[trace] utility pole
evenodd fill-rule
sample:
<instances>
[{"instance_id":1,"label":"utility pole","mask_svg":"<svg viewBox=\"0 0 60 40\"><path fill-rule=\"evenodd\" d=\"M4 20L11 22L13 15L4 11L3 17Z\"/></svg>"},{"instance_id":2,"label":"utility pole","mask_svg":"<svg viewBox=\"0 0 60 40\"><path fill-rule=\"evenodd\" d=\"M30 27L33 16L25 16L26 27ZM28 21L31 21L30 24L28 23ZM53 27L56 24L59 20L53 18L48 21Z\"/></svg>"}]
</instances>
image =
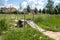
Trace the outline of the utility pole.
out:
<instances>
[{"instance_id":1,"label":"utility pole","mask_svg":"<svg viewBox=\"0 0 60 40\"><path fill-rule=\"evenodd\" d=\"M32 14L32 21L34 21L34 11Z\"/></svg>"},{"instance_id":2,"label":"utility pole","mask_svg":"<svg viewBox=\"0 0 60 40\"><path fill-rule=\"evenodd\" d=\"M25 26L25 11L24 13L24 28Z\"/></svg>"},{"instance_id":3,"label":"utility pole","mask_svg":"<svg viewBox=\"0 0 60 40\"><path fill-rule=\"evenodd\" d=\"M41 10L41 15L42 13L42 8Z\"/></svg>"},{"instance_id":4,"label":"utility pole","mask_svg":"<svg viewBox=\"0 0 60 40\"><path fill-rule=\"evenodd\" d=\"M25 11L27 10L24 10L24 24L23 24L25 28L25 21L26 17L25 16ZM22 10L21 3L20 4L20 12Z\"/></svg>"}]
</instances>

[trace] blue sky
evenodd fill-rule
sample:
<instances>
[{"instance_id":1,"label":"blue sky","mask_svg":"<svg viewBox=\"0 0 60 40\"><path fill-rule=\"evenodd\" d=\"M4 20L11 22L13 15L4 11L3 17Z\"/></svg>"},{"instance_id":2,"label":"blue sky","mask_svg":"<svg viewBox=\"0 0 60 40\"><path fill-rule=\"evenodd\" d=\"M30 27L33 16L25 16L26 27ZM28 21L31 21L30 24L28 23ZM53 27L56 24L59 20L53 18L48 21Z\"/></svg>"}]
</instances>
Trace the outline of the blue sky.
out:
<instances>
[{"instance_id":1,"label":"blue sky","mask_svg":"<svg viewBox=\"0 0 60 40\"><path fill-rule=\"evenodd\" d=\"M22 8L26 8L27 5L31 5L30 6L33 10L35 7L39 9L43 9L47 3L47 0L0 0L0 7L4 7L2 6L8 7L12 6L18 9L20 4L22 7ZM60 2L60 0L53 0L54 2L54 6L59 4Z\"/></svg>"}]
</instances>

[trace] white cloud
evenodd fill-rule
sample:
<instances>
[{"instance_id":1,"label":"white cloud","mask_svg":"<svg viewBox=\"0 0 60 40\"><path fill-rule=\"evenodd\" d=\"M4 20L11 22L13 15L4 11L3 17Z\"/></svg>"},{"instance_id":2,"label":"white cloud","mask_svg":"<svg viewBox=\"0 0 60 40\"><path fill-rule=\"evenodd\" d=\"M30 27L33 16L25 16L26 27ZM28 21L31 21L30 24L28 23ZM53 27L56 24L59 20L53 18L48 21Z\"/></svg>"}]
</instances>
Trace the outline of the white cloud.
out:
<instances>
[{"instance_id":1,"label":"white cloud","mask_svg":"<svg viewBox=\"0 0 60 40\"><path fill-rule=\"evenodd\" d=\"M60 2L60 0L53 0L54 2L54 6L58 5Z\"/></svg>"},{"instance_id":2,"label":"white cloud","mask_svg":"<svg viewBox=\"0 0 60 40\"><path fill-rule=\"evenodd\" d=\"M45 6L43 1L46 1L44 0L27 0L27 3L31 5L30 6L34 9L36 7L39 11L39 9L43 9L44 7ZM43 5L44 5L44 6L43 7Z\"/></svg>"},{"instance_id":3,"label":"white cloud","mask_svg":"<svg viewBox=\"0 0 60 40\"><path fill-rule=\"evenodd\" d=\"M2 6L5 6L7 4L8 0L1 0L4 5Z\"/></svg>"},{"instance_id":4,"label":"white cloud","mask_svg":"<svg viewBox=\"0 0 60 40\"><path fill-rule=\"evenodd\" d=\"M6 5L8 1L9 0L0 0L0 2L2 5L2 7Z\"/></svg>"},{"instance_id":5,"label":"white cloud","mask_svg":"<svg viewBox=\"0 0 60 40\"><path fill-rule=\"evenodd\" d=\"M1 0L4 1L9 1L7 0Z\"/></svg>"},{"instance_id":6,"label":"white cloud","mask_svg":"<svg viewBox=\"0 0 60 40\"><path fill-rule=\"evenodd\" d=\"M13 4L7 4L6 7L9 8L9 7L13 7L17 9L19 8L19 7Z\"/></svg>"},{"instance_id":7,"label":"white cloud","mask_svg":"<svg viewBox=\"0 0 60 40\"><path fill-rule=\"evenodd\" d=\"M5 7L10 8L8 7L13 7L17 9L20 7L15 5L16 4L8 3L9 0L2 0L4 4L5 5L1 6L0 7Z\"/></svg>"},{"instance_id":8,"label":"white cloud","mask_svg":"<svg viewBox=\"0 0 60 40\"><path fill-rule=\"evenodd\" d=\"M8 2L8 0L5 0L5 4L9 3Z\"/></svg>"},{"instance_id":9,"label":"white cloud","mask_svg":"<svg viewBox=\"0 0 60 40\"><path fill-rule=\"evenodd\" d=\"M9 0L2 0L4 3L8 1Z\"/></svg>"},{"instance_id":10,"label":"white cloud","mask_svg":"<svg viewBox=\"0 0 60 40\"><path fill-rule=\"evenodd\" d=\"M25 1L23 2L22 3L22 8L26 8L27 6L27 2Z\"/></svg>"},{"instance_id":11,"label":"white cloud","mask_svg":"<svg viewBox=\"0 0 60 40\"><path fill-rule=\"evenodd\" d=\"M48 0L27 0L22 3L22 7L26 6L25 7L28 5L31 5L29 6L33 9L36 7L39 11L39 9L43 9L46 5ZM59 3L60 3L60 0L53 0L55 5Z\"/></svg>"},{"instance_id":12,"label":"white cloud","mask_svg":"<svg viewBox=\"0 0 60 40\"><path fill-rule=\"evenodd\" d=\"M27 0L23 1L21 5L23 7L21 8L26 8L28 4L29 6L30 4L30 6L33 10L36 6L37 9L43 9L45 7L47 0ZM8 1L10 0L1 0L4 2L4 6L8 7L12 6L18 9L19 7L14 4L10 4L12 3L8 4ZM60 0L53 0L55 5L58 3L60 3Z\"/></svg>"},{"instance_id":13,"label":"white cloud","mask_svg":"<svg viewBox=\"0 0 60 40\"><path fill-rule=\"evenodd\" d=\"M4 0L7 1L9 0Z\"/></svg>"},{"instance_id":14,"label":"white cloud","mask_svg":"<svg viewBox=\"0 0 60 40\"><path fill-rule=\"evenodd\" d=\"M56 3L60 3L60 0L52 0Z\"/></svg>"},{"instance_id":15,"label":"white cloud","mask_svg":"<svg viewBox=\"0 0 60 40\"><path fill-rule=\"evenodd\" d=\"M4 7L5 6L0 6L0 7Z\"/></svg>"}]
</instances>

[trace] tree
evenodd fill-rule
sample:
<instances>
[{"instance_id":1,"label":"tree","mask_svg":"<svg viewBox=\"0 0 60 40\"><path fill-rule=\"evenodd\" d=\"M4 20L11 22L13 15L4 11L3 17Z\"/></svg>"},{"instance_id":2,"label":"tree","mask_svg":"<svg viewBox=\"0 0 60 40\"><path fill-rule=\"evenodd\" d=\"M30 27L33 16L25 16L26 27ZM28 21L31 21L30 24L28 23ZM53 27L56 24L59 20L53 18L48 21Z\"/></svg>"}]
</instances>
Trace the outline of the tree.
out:
<instances>
[{"instance_id":1,"label":"tree","mask_svg":"<svg viewBox=\"0 0 60 40\"><path fill-rule=\"evenodd\" d=\"M27 7L27 12L30 13L31 9L29 5Z\"/></svg>"},{"instance_id":2,"label":"tree","mask_svg":"<svg viewBox=\"0 0 60 40\"><path fill-rule=\"evenodd\" d=\"M53 12L54 5L53 7L54 2L52 0L48 0L48 2L46 6L47 9L50 14L54 13Z\"/></svg>"},{"instance_id":3,"label":"tree","mask_svg":"<svg viewBox=\"0 0 60 40\"><path fill-rule=\"evenodd\" d=\"M58 14L58 7L57 5L54 9L54 13L57 14Z\"/></svg>"},{"instance_id":4,"label":"tree","mask_svg":"<svg viewBox=\"0 0 60 40\"><path fill-rule=\"evenodd\" d=\"M56 13L54 14L59 14L60 12L60 4L56 6L54 10L56 10L54 12Z\"/></svg>"},{"instance_id":5,"label":"tree","mask_svg":"<svg viewBox=\"0 0 60 40\"><path fill-rule=\"evenodd\" d=\"M60 3L58 6L58 15L60 12Z\"/></svg>"},{"instance_id":6,"label":"tree","mask_svg":"<svg viewBox=\"0 0 60 40\"><path fill-rule=\"evenodd\" d=\"M44 9L43 8L42 13L45 13L46 10Z\"/></svg>"},{"instance_id":7,"label":"tree","mask_svg":"<svg viewBox=\"0 0 60 40\"><path fill-rule=\"evenodd\" d=\"M37 8L34 9L35 14L39 13L38 12Z\"/></svg>"},{"instance_id":8,"label":"tree","mask_svg":"<svg viewBox=\"0 0 60 40\"><path fill-rule=\"evenodd\" d=\"M41 9L39 9L39 13L41 13Z\"/></svg>"}]
</instances>

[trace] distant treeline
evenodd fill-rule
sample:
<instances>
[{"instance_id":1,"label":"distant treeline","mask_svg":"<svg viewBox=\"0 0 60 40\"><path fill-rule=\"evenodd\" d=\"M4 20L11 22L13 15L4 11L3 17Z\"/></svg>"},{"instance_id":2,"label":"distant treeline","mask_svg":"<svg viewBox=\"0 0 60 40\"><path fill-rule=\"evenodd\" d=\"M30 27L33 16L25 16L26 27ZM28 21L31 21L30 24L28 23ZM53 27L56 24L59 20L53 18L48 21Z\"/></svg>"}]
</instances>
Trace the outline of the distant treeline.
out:
<instances>
[{"instance_id":1,"label":"distant treeline","mask_svg":"<svg viewBox=\"0 0 60 40\"><path fill-rule=\"evenodd\" d=\"M27 9L26 7L23 11L19 11L17 10L12 12L8 12L5 14L9 13L8 14L12 13L10 14L22 14L26 13L27 14L32 13L36 14L40 13L45 14L60 14L60 4L59 4L55 6L54 7L54 2L52 0L48 0L48 2L46 6L44 6L46 7L41 10L41 9L38 10L35 6L35 9L31 9L29 5L27 7ZM6 12L1 12L0 10L0 13L4 13L3 14Z\"/></svg>"}]
</instances>

